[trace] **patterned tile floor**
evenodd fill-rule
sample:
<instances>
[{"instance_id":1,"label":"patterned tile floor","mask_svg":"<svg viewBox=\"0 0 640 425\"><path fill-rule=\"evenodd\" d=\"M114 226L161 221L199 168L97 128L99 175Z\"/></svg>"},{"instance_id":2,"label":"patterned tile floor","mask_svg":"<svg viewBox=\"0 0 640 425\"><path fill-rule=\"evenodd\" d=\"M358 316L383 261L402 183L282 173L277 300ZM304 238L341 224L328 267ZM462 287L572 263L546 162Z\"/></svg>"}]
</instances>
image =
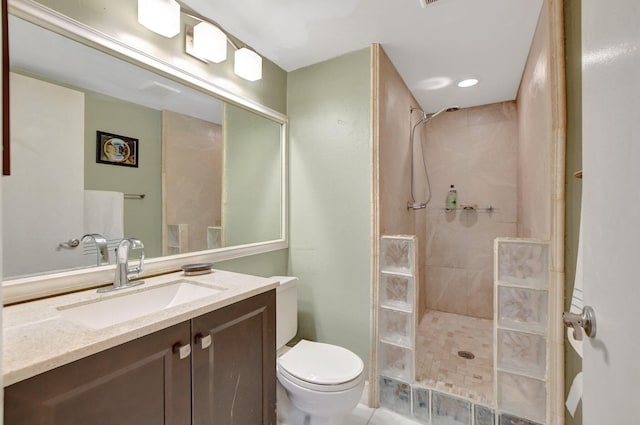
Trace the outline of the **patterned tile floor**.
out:
<instances>
[{"instance_id":1,"label":"patterned tile floor","mask_svg":"<svg viewBox=\"0 0 640 425\"><path fill-rule=\"evenodd\" d=\"M428 311L421 319L416 335L416 375L418 383L443 391L469 398L479 403L493 405L493 321L437 311ZM458 356L458 351L468 351L474 354L476 358L469 360Z\"/></svg>"},{"instance_id":2,"label":"patterned tile floor","mask_svg":"<svg viewBox=\"0 0 640 425\"><path fill-rule=\"evenodd\" d=\"M344 417L334 419L329 425L423 425L416 421L406 418L384 408L373 409L363 404L359 404L350 414ZM287 422L278 422L279 425L307 425L303 418Z\"/></svg>"}]
</instances>

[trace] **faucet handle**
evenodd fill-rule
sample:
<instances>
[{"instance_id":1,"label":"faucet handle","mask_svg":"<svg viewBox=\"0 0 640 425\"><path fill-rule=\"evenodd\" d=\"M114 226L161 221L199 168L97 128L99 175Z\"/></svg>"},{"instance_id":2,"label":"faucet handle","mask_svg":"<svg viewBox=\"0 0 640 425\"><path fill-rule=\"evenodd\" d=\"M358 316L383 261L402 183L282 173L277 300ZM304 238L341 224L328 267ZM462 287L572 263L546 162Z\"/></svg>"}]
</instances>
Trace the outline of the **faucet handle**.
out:
<instances>
[{"instance_id":1,"label":"faucet handle","mask_svg":"<svg viewBox=\"0 0 640 425\"><path fill-rule=\"evenodd\" d=\"M82 236L80 240L81 242L88 238L92 240L96 244L97 258L97 264L98 266L104 263L109 264L109 259L108 244L106 238L100 234L96 233L90 233Z\"/></svg>"},{"instance_id":2,"label":"faucet handle","mask_svg":"<svg viewBox=\"0 0 640 425\"><path fill-rule=\"evenodd\" d=\"M144 270L144 261L145 257L143 249L144 247L143 243L139 239L129 238L128 240L130 244L130 249L138 249L142 250L139 259L139 263L137 267L127 270L128 278L131 279L138 277Z\"/></svg>"}]
</instances>

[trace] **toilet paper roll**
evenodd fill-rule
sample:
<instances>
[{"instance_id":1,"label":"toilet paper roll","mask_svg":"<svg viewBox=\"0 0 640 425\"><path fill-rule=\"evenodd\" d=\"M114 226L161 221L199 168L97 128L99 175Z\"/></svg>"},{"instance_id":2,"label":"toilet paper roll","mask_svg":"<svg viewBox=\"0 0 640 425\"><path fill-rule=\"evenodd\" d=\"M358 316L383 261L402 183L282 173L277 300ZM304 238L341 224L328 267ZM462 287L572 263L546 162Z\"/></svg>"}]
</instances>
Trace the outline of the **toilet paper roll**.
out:
<instances>
[{"instance_id":1,"label":"toilet paper roll","mask_svg":"<svg viewBox=\"0 0 640 425\"><path fill-rule=\"evenodd\" d=\"M581 313L584 307L583 298L583 262L582 255L583 251L582 236L582 213L581 215L577 256L575 277L571 303L570 312L575 313ZM571 416L574 417L579 403L582 398L583 392L583 373L579 372L575 377L570 388L565 405ZM573 329L567 328L567 334L568 340L570 344L581 358L583 357L583 342L575 340L573 336ZM583 338L587 337L583 333Z\"/></svg>"},{"instance_id":2,"label":"toilet paper roll","mask_svg":"<svg viewBox=\"0 0 640 425\"><path fill-rule=\"evenodd\" d=\"M579 403L582 397L583 391L583 373L581 372L576 375L570 388L567 399L565 405L568 411L572 417L574 417Z\"/></svg>"}]
</instances>

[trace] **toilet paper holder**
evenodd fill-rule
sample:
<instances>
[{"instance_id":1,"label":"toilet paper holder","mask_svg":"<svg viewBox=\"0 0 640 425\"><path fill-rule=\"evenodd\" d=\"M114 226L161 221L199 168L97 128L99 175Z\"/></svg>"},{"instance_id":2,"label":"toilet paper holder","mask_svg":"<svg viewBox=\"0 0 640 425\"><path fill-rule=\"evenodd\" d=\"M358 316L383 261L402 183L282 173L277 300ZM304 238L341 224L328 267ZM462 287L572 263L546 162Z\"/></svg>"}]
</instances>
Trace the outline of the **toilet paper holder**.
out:
<instances>
[{"instance_id":1,"label":"toilet paper holder","mask_svg":"<svg viewBox=\"0 0 640 425\"><path fill-rule=\"evenodd\" d=\"M563 312L562 319L564 326L569 328L573 328L573 336L575 340L580 341L582 340L582 328L588 337L594 338L596 334L596 324L595 313L592 307L585 305L581 313Z\"/></svg>"}]
</instances>

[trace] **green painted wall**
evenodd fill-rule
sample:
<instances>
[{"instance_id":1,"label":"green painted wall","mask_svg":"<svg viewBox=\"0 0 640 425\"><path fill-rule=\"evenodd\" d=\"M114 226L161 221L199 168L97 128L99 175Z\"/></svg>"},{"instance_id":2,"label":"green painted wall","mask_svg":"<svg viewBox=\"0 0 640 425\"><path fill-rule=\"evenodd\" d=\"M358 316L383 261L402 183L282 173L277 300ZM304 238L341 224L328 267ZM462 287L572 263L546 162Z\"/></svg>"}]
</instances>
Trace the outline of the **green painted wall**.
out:
<instances>
[{"instance_id":1,"label":"green painted wall","mask_svg":"<svg viewBox=\"0 0 640 425\"><path fill-rule=\"evenodd\" d=\"M369 358L371 285L371 219L372 151L370 109L371 100L370 75L370 49L368 48L292 72L288 76L288 101L290 157L289 161L290 219L289 275L299 276L299 337L340 345L352 350L367 362Z\"/></svg>"},{"instance_id":2,"label":"green painted wall","mask_svg":"<svg viewBox=\"0 0 640 425\"><path fill-rule=\"evenodd\" d=\"M580 220L582 181L573 176L574 172L582 169L582 112L581 91L582 87L581 68L581 0L564 0L566 73L567 132L566 161L566 206L565 217L566 221L565 234L565 275L566 281L564 311L569 311L575 275ZM567 394L575 376L582 370L582 360L575 352L568 342L565 342L565 386ZM571 417L565 409L565 416L566 425L582 425L582 406L579 405L575 418Z\"/></svg>"},{"instance_id":3,"label":"green painted wall","mask_svg":"<svg viewBox=\"0 0 640 425\"><path fill-rule=\"evenodd\" d=\"M288 250L285 249L256 255L226 261L215 264L214 268L235 272L248 274L265 277L287 275Z\"/></svg>"},{"instance_id":4,"label":"green painted wall","mask_svg":"<svg viewBox=\"0 0 640 425\"><path fill-rule=\"evenodd\" d=\"M157 257L162 255L162 128L162 118L161 111L156 110L85 90L85 189L115 191L132 194L145 194L145 198L140 200L124 199L124 236L139 238L145 244L145 255L149 258ZM138 168L96 163L96 130L139 139L139 164Z\"/></svg>"},{"instance_id":5,"label":"green painted wall","mask_svg":"<svg viewBox=\"0 0 640 425\"><path fill-rule=\"evenodd\" d=\"M281 234L281 189L282 185L281 158L281 126L275 122L241 108L225 103L223 131L224 147L224 174L223 213L222 218L225 246L240 245L255 242L279 239Z\"/></svg>"}]
</instances>

